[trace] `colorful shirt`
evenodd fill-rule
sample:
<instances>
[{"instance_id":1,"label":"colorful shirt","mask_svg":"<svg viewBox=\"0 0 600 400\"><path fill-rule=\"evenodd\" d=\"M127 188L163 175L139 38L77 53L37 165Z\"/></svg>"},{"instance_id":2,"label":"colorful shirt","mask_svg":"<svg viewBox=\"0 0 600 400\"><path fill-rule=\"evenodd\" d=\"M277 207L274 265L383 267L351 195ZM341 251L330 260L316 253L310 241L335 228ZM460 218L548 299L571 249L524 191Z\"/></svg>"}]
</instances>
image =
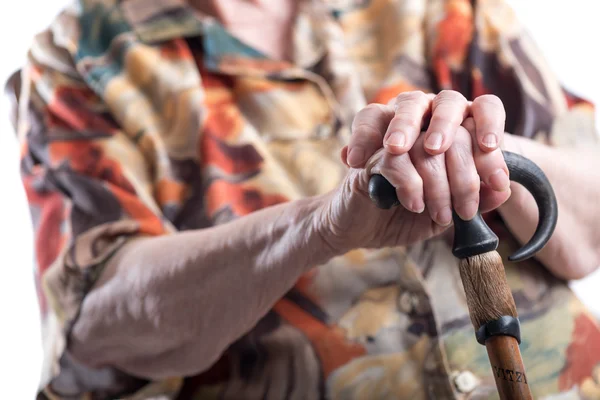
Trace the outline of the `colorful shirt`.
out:
<instances>
[{"instance_id":1,"label":"colorful shirt","mask_svg":"<svg viewBox=\"0 0 600 400\"><path fill-rule=\"evenodd\" d=\"M183 230L208 228L276 204L334 190L346 173L338 152L347 143L354 114L370 102L386 102L402 91L455 89L470 99L491 92L503 99L507 112L506 131L559 147L596 141L592 105L563 89L510 9L502 0L313 0L300 2L293 34L294 62L273 60L235 38L214 19L198 14L180 0L81 0L61 13L50 27L36 37L19 78L17 128L22 147L22 175L35 227L36 271L44 331L45 364L38 399L253 399L257 398L412 399L490 399L498 396L484 347L475 342L457 266L446 237L435 238L412 247L354 251L309 270L249 333L231 346L213 367L199 376L152 381L135 378L113 368L92 369L75 361L69 352L69 332L79 314L80 306L107 262L127 240L143 235L169 235ZM533 259L516 265L506 261L506 270L522 323L522 352L534 397L552 399L600 399L600 327L566 285ZM501 239L500 253L505 256L518 246L497 215L486 216Z\"/></svg>"}]
</instances>

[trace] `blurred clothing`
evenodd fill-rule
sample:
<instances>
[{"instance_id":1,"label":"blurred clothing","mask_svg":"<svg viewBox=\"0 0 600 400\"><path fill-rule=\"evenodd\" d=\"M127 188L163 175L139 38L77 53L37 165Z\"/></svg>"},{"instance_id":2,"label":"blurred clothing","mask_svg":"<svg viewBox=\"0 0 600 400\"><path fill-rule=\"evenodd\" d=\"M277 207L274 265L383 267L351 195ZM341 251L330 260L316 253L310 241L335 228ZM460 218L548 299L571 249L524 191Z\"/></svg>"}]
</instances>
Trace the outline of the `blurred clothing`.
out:
<instances>
[{"instance_id":1,"label":"blurred clothing","mask_svg":"<svg viewBox=\"0 0 600 400\"><path fill-rule=\"evenodd\" d=\"M127 241L139 236L155 236L219 225L271 205L328 192L339 184L347 171L338 154L348 140L353 115L370 102L385 103L402 91L454 89L470 99L489 92L501 97L507 110L506 131L557 146L596 141L592 105L564 90L505 2L497 0L393 0L301 1L294 28L292 62L271 59L233 36L213 19L198 13L179 0L82 0L59 15L51 27L37 36L21 73L17 125L22 147L22 174L36 230L36 275L44 327L46 360L39 398L207 399L312 398L358 399L492 399L497 392L485 348L476 342L455 259L451 253L451 238L443 236L409 248L353 251L314 268L247 334L234 343L211 369L200 375L150 382L111 368L92 369L75 360L69 353L69 333L87 293L102 274L104 264ZM535 260L514 264L506 261L506 271L522 324L522 353L534 398L600 399L600 326L565 284L551 275ZM485 216L500 238L499 252L505 257L519 247L496 213Z\"/></svg>"}]
</instances>

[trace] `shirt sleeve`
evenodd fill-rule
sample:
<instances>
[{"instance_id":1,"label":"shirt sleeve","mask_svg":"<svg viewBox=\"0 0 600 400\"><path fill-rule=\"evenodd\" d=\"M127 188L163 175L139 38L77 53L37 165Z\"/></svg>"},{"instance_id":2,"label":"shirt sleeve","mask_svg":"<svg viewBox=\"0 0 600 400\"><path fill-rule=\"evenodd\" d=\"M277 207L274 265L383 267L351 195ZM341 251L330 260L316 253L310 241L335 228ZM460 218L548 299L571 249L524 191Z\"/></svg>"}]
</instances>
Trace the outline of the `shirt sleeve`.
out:
<instances>
[{"instance_id":1,"label":"shirt sleeve","mask_svg":"<svg viewBox=\"0 0 600 400\"><path fill-rule=\"evenodd\" d=\"M28 62L21 72L21 91L18 97L17 133L21 147L21 175L30 208L34 229L36 277L44 334L47 368L42 384L60 375L60 369L69 361L65 351L68 347L69 331L77 318L83 300L102 272L105 264L126 241L142 236L164 235L170 230L152 196L153 188L150 175L154 165L135 141L126 136L103 102L81 78L65 50L54 43L52 33L47 31L37 36L28 57Z\"/></svg>"},{"instance_id":2,"label":"shirt sleeve","mask_svg":"<svg viewBox=\"0 0 600 400\"><path fill-rule=\"evenodd\" d=\"M508 2L482 2L473 7L473 30L458 38L450 34L458 14L451 9L432 37L431 61L440 89L451 88L461 91L470 99L486 94L495 94L503 101L506 111L505 132L526 137L550 145L586 145L599 139L595 131L594 106L588 101L567 90L554 72L539 48ZM471 37L461 45L460 37ZM461 60L461 67L455 68L457 59Z\"/></svg>"}]
</instances>

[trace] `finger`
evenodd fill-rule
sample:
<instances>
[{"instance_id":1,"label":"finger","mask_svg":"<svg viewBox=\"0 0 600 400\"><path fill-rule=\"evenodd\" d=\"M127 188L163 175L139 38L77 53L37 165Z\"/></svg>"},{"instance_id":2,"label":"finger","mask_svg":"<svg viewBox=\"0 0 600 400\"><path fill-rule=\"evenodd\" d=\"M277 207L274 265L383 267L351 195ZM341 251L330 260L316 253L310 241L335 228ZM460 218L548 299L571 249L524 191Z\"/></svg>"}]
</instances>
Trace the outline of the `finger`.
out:
<instances>
[{"instance_id":1,"label":"finger","mask_svg":"<svg viewBox=\"0 0 600 400\"><path fill-rule=\"evenodd\" d=\"M341 151L340 157L343 163L348 167L350 167L347 160L348 156L348 146L344 146Z\"/></svg>"},{"instance_id":2,"label":"finger","mask_svg":"<svg viewBox=\"0 0 600 400\"><path fill-rule=\"evenodd\" d=\"M425 136L425 149L428 153L433 155L445 152L450 146L453 140L456 131L468 114L469 108L469 104L463 95L455 91L446 90L439 93L432 101L432 111L431 120Z\"/></svg>"},{"instance_id":3,"label":"finger","mask_svg":"<svg viewBox=\"0 0 600 400\"><path fill-rule=\"evenodd\" d=\"M471 117L469 117L465 119L461 125L463 127L467 130L474 140L475 140L475 133L476 131L474 119Z\"/></svg>"},{"instance_id":4,"label":"finger","mask_svg":"<svg viewBox=\"0 0 600 400\"><path fill-rule=\"evenodd\" d=\"M380 104L371 104L358 112L355 117L352 124L352 133L348 147L347 162L350 167L357 168L362 168L367 160L379 149L383 146L383 137L391 120L394 116L394 108L389 106Z\"/></svg>"},{"instance_id":5,"label":"finger","mask_svg":"<svg viewBox=\"0 0 600 400\"><path fill-rule=\"evenodd\" d=\"M506 202L510 198L511 194L510 188L502 192L495 191L490 188L484 183L482 183L480 193L480 212L485 213L496 209Z\"/></svg>"},{"instance_id":6,"label":"finger","mask_svg":"<svg viewBox=\"0 0 600 400\"><path fill-rule=\"evenodd\" d=\"M423 181L417 172L410 158L409 154L396 155L385 152L380 159L376 161L377 165L373 167L371 173L379 173L385 177L396 189L396 193L399 200L403 207L410 211L417 213L423 212L425 205L423 198Z\"/></svg>"},{"instance_id":7,"label":"finger","mask_svg":"<svg viewBox=\"0 0 600 400\"><path fill-rule=\"evenodd\" d=\"M501 149L497 148L492 151L485 151L481 150L481 146L477 145L473 149L475 164L480 178L490 189L501 192L506 190L510 187L509 172L504 159ZM468 118L464 121L463 126L471 135L474 141L477 141L476 133L477 129L476 123L473 118Z\"/></svg>"},{"instance_id":8,"label":"finger","mask_svg":"<svg viewBox=\"0 0 600 400\"><path fill-rule=\"evenodd\" d=\"M402 154L408 152L421 132L423 119L430 111L433 95L429 95L419 91L401 93L397 96L395 104L395 114L388 127L384 139L384 145L387 151L393 154Z\"/></svg>"},{"instance_id":9,"label":"finger","mask_svg":"<svg viewBox=\"0 0 600 400\"><path fill-rule=\"evenodd\" d=\"M431 217L438 225L445 226L449 225L452 220L451 202L450 189L446 170L444 154L432 155L425 152L423 143L424 139L421 135L417 140L410 153L409 153L418 173L423 181L423 186L425 202L426 206Z\"/></svg>"},{"instance_id":10,"label":"finger","mask_svg":"<svg viewBox=\"0 0 600 400\"><path fill-rule=\"evenodd\" d=\"M506 114L502 101L497 96L491 95L483 95L475 99L471 106L471 111L476 127L476 141L481 151L488 152L492 151L498 148L503 138L505 124Z\"/></svg>"},{"instance_id":11,"label":"finger","mask_svg":"<svg viewBox=\"0 0 600 400\"><path fill-rule=\"evenodd\" d=\"M473 152L473 141L469 132L464 127L459 127L452 145L445 154L446 158L446 164L452 197L452 205L457 214L464 220L471 220L476 214L479 208L480 188L480 178L477 172Z\"/></svg>"}]
</instances>

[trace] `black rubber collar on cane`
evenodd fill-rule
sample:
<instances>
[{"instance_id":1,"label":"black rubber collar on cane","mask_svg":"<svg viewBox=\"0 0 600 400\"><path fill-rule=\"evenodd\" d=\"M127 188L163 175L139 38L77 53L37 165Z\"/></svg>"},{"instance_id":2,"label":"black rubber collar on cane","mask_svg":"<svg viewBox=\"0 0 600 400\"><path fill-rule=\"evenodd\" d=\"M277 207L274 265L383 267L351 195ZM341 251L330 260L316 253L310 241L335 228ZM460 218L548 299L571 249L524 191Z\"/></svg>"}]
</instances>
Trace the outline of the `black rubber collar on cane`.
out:
<instances>
[{"instance_id":1,"label":"black rubber collar on cane","mask_svg":"<svg viewBox=\"0 0 600 400\"><path fill-rule=\"evenodd\" d=\"M479 328L476 333L476 338L479 344L485 345L485 342L490 338L494 336L511 336L515 338L520 345L521 341L520 324L518 318L510 316L503 316L496 320L488 322Z\"/></svg>"}]
</instances>

